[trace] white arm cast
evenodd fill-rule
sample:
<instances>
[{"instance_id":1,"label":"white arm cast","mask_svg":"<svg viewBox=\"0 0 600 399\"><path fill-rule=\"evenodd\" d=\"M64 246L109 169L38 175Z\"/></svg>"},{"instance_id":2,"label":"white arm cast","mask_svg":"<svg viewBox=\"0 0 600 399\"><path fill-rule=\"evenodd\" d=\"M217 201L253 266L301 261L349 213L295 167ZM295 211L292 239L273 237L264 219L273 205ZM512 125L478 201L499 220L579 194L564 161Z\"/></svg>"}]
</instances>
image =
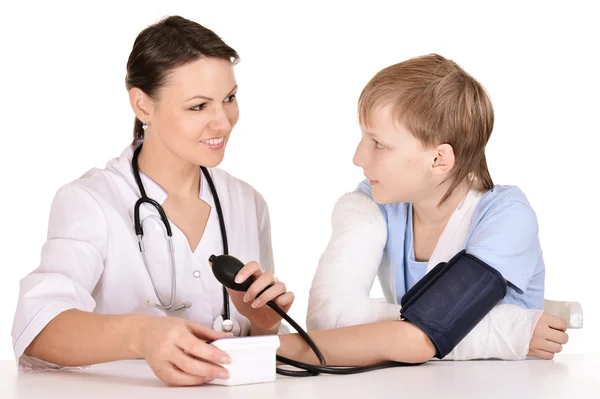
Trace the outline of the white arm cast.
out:
<instances>
[{"instance_id":1,"label":"white arm cast","mask_svg":"<svg viewBox=\"0 0 600 399\"><path fill-rule=\"evenodd\" d=\"M400 305L390 304L380 299L369 298L370 291L377 273L387 238L387 228L383 215L374 201L365 195L358 193L348 193L341 197L336 204L332 213L332 234L326 249L320 259L310 292L307 315L307 326L309 330L318 330L397 319L399 318Z\"/></svg>"},{"instance_id":2,"label":"white arm cast","mask_svg":"<svg viewBox=\"0 0 600 399\"><path fill-rule=\"evenodd\" d=\"M353 191L341 197L335 205L332 215L332 235L325 251L320 259L310 292L307 320L308 330L321 330L374 322L399 319L400 305L388 303L381 299L372 299L369 295L381 261L387 239L387 227L384 217L376 203L370 197ZM515 305L502 304L495 307L443 360L464 360L494 358L508 360L524 359L527 355L530 339L542 311L524 309Z\"/></svg>"}]
</instances>

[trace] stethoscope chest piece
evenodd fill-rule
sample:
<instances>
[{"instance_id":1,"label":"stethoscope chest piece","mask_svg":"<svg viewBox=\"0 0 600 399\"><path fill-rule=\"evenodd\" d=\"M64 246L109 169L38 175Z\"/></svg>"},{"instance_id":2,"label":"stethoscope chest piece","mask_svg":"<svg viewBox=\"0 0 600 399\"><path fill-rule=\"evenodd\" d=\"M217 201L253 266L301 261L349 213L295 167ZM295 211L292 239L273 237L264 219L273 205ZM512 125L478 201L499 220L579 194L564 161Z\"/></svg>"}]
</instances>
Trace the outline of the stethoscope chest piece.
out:
<instances>
[{"instance_id":1,"label":"stethoscope chest piece","mask_svg":"<svg viewBox=\"0 0 600 399\"><path fill-rule=\"evenodd\" d=\"M221 331L225 333L232 333L234 337L240 336L241 332L241 326L237 320L224 320L223 316L221 315L214 319L211 327L216 331Z\"/></svg>"}]
</instances>

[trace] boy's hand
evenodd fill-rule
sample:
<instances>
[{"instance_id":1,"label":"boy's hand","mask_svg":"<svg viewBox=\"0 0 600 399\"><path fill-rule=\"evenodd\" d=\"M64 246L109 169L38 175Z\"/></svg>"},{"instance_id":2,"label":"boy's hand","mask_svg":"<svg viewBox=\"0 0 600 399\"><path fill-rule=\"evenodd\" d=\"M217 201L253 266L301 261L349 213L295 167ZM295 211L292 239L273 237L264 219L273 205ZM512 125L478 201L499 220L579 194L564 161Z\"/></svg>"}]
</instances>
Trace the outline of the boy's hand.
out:
<instances>
[{"instance_id":1,"label":"boy's hand","mask_svg":"<svg viewBox=\"0 0 600 399\"><path fill-rule=\"evenodd\" d=\"M528 356L531 356L547 360L553 359L554 355L562 351L562 346L568 342L568 336L566 332L567 326L567 322L563 319L543 312L534 330L532 338L530 342Z\"/></svg>"}]
</instances>

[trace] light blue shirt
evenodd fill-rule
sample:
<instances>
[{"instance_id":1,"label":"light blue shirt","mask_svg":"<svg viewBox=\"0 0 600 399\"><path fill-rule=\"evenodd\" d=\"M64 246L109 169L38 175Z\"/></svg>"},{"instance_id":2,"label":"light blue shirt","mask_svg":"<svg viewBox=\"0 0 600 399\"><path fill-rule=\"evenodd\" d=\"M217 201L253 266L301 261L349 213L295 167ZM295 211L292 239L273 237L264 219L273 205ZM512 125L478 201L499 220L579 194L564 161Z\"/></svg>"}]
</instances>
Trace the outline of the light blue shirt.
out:
<instances>
[{"instance_id":1,"label":"light blue shirt","mask_svg":"<svg viewBox=\"0 0 600 399\"><path fill-rule=\"evenodd\" d=\"M464 248L469 253L475 256L500 272L509 283L506 297L499 303L515 304L528 309L543 309L544 293L545 267L538 235L538 225L536 215L523 192L517 186L496 186L482 195L475 210ZM413 236L412 203L394 203L379 206L387 222L388 237L382 262L388 262L388 268L395 273L395 290L398 304L407 290L425 275L428 262L417 262L414 255ZM358 185L358 191L372 197L371 187L366 180Z\"/></svg>"}]
</instances>

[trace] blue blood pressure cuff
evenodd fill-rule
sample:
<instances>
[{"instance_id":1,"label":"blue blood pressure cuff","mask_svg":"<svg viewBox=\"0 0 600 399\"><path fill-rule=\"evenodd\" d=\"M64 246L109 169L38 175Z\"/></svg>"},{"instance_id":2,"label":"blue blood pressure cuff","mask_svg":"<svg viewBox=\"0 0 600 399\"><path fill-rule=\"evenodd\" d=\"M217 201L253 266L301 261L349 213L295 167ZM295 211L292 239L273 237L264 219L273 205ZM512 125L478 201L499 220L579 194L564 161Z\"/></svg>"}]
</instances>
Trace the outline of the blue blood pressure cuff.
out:
<instances>
[{"instance_id":1,"label":"blue blood pressure cuff","mask_svg":"<svg viewBox=\"0 0 600 399\"><path fill-rule=\"evenodd\" d=\"M439 263L410 289L401 299L401 319L409 321L426 333L436 348L436 358L442 359L455 348L460 342L506 295L507 287L505 280L499 272L479 259L463 250L453 257L450 261Z\"/></svg>"}]
</instances>

